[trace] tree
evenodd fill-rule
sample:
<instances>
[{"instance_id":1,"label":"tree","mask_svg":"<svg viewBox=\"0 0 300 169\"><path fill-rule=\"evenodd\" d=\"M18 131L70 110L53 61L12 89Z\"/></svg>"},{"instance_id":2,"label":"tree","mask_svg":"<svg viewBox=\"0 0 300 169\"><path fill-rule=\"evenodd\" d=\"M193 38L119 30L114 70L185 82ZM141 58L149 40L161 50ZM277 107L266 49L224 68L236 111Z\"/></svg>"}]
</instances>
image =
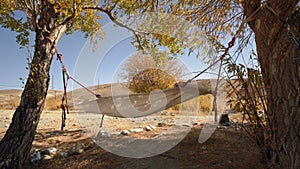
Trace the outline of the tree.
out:
<instances>
[{"instance_id":1,"label":"tree","mask_svg":"<svg viewBox=\"0 0 300 169\"><path fill-rule=\"evenodd\" d=\"M177 58L174 58L168 55L168 53L156 50L152 50L151 54L143 54L142 52L138 52L129 57L126 61L122 67L123 72L119 74L120 78L124 80L129 82L128 88L134 92L141 93L149 93L155 89L165 89L171 87L180 80L181 80L183 72L183 65L180 64Z\"/></svg>"},{"instance_id":2,"label":"tree","mask_svg":"<svg viewBox=\"0 0 300 169\"><path fill-rule=\"evenodd\" d=\"M35 33L34 50L34 54L32 60L29 64L29 73L24 90L21 96L20 104L15 111L10 125L5 135L0 143L0 168L22 168L29 158L29 154L36 131L40 116L44 107L50 79L49 72L53 57L57 52L56 45L63 34L71 34L76 31L84 33L86 37L90 37L92 43L97 43L97 40L103 38L102 29L100 22L102 13L106 14L116 25L126 28L134 33L136 32L115 19L127 14L139 7L143 9L153 9L155 4L150 1L142 2L138 4L133 1L126 1L105 0L101 1L85 0L4 0L0 2L0 23L3 28L7 28L18 33L15 40L23 47L29 45L29 34ZM140 36L134 34L138 42Z\"/></svg>"},{"instance_id":3,"label":"tree","mask_svg":"<svg viewBox=\"0 0 300 169\"><path fill-rule=\"evenodd\" d=\"M70 34L77 30L85 33L86 37L97 37L94 42L102 36L101 32L102 28L100 22L101 16L99 12L92 10L83 10L82 7L85 6L97 4L97 2L88 0L62 0L58 1L54 0L4 0L0 2L0 23L2 27L7 28L18 33L16 40L21 46L29 46L29 33L35 33L34 51L34 55L29 67L30 68L28 78L26 82L24 90L22 94L20 104L15 111L10 125L5 135L0 144L0 168L22 168L24 164L28 160L29 154L36 131L37 126L44 106L49 84L50 78L49 74L51 62L56 51L56 45L64 33ZM113 6L107 3L103 7L107 12L111 12Z\"/></svg>"},{"instance_id":4,"label":"tree","mask_svg":"<svg viewBox=\"0 0 300 169\"><path fill-rule=\"evenodd\" d=\"M267 95L267 113L270 128L266 128L266 134L265 139L271 140L268 147L261 147L264 156L271 168L275 167L284 168L300 168L300 139L299 135L300 123L300 103L299 99L300 93L299 57L300 19L299 0L293 0L284 1L278 0L269 0L265 1L255 0L244 0L240 1L224 0L217 1L211 0L196 1L192 0L187 1L173 2L168 2L169 8L164 7L168 12L182 16L196 25L202 30L206 32L212 41L221 47L222 39L231 36L239 40L239 50L241 51L248 43L251 37L255 38L256 48L252 49L256 51L260 66Z\"/></svg>"}]
</instances>

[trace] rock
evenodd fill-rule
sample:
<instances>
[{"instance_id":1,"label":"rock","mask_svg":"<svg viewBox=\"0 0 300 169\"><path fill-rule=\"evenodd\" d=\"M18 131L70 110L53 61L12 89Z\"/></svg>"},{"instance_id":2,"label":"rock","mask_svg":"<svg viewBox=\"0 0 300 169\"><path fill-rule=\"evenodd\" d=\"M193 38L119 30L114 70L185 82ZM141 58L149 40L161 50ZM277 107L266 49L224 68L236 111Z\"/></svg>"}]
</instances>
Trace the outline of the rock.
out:
<instances>
[{"instance_id":1,"label":"rock","mask_svg":"<svg viewBox=\"0 0 300 169\"><path fill-rule=\"evenodd\" d=\"M139 133L143 131L143 128L133 128L135 129L131 129L128 131L135 133Z\"/></svg>"},{"instance_id":2,"label":"rock","mask_svg":"<svg viewBox=\"0 0 300 169\"><path fill-rule=\"evenodd\" d=\"M45 137L51 137L52 136L51 133L47 133L46 132Z\"/></svg>"},{"instance_id":3,"label":"rock","mask_svg":"<svg viewBox=\"0 0 300 169\"><path fill-rule=\"evenodd\" d=\"M122 135L129 136L131 134L129 130L123 130L121 133Z\"/></svg>"},{"instance_id":4,"label":"rock","mask_svg":"<svg viewBox=\"0 0 300 169\"><path fill-rule=\"evenodd\" d=\"M196 126L200 125L200 122L193 122L193 125Z\"/></svg>"},{"instance_id":5,"label":"rock","mask_svg":"<svg viewBox=\"0 0 300 169\"><path fill-rule=\"evenodd\" d=\"M42 152L38 149L36 149L31 153L30 158L30 162L32 163L36 163L41 160L42 160Z\"/></svg>"},{"instance_id":6,"label":"rock","mask_svg":"<svg viewBox=\"0 0 300 169\"><path fill-rule=\"evenodd\" d=\"M240 128L242 127L238 126L234 129L238 131L242 129Z\"/></svg>"},{"instance_id":7,"label":"rock","mask_svg":"<svg viewBox=\"0 0 300 169\"><path fill-rule=\"evenodd\" d=\"M145 128L146 131L151 131L156 129L156 127L152 125L147 125Z\"/></svg>"},{"instance_id":8,"label":"rock","mask_svg":"<svg viewBox=\"0 0 300 169\"><path fill-rule=\"evenodd\" d=\"M45 160L49 160L53 158L52 156L46 154L46 155L43 156L44 161Z\"/></svg>"},{"instance_id":9,"label":"rock","mask_svg":"<svg viewBox=\"0 0 300 169\"><path fill-rule=\"evenodd\" d=\"M153 129L149 126L147 125L145 128L146 131L152 131Z\"/></svg>"},{"instance_id":10,"label":"rock","mask_svg":"<svg viewBox=\"0 0 300 169\"><path fill-rule=\"evenodd\" d=\"M264 110L258 110L258 116L261 118L265 116L265 114Z\"/></svg>"},{"instance_id":11,"label":"rock","mask_svg":"<svg viewBox=\"0 0 300 169\"><path fill-rule=\"evenodd\" d=\"M169 113L167 111L163 111L162 110L161 115L167 115Z\"/></svg>"},{"instance_id":12,"label":"rock","mask_svg":"<svg viewBox=\"0 0 300 169\"><path fill-rule=\"evenodd\" d=\"M6 120L10 120L10 118L9 117L5 117Z\"/></svg>"},{"instance_id":13,"label":"rock","mask_svg":"<svg viewBox=\"0 0 300 169\"><path fill-rule=\"evenodd\" d=\"M107 132L102 130L100 131L99 131L96 137L98 139L105 137L108 137L109 136Z\"/></svg>"},{"instance_id":14,"label":"rock","mask_svg":"<svg viewBox=\"0 0 300 169\"><path fill-rule=\"evenodd\" d=\"M72 126L77 126L77 124L75 123L73 123Z\"/></svg>"},{"instance_id":15,"label":"rock","mask_svg":"<svg viewBox=\"0 0 300 169\"><path fill-rule=\"evenodd\" d=\"M61 141L61 138L58 138L56 141L56 143L61 143L62 139Z\"/></svg>"},{"instance_id":16,"label":"rock","mask_svg":"<svg viewBox=\"0 0 300 169\"><path fill-rule=\"evenodd\" d=\"M171 126L176 126L176 122L172 122L168 124Z\"/></svg>"},{"instance_id":17,"label":"rock","mask_svg":"<svg viewBox=\"0 0 300 169\"><path fill-rule=\"evenodd\" d=\"M121 135L121 132L111 132L110 134L112 135L119 136Z\"/></svg>"},{"instance_id":18,"label":"rock","mask_svg":"<svg viewBox=\"0 0 300 169\"><path fill-rule=\"evenodd\" d=\"M216 128L221 129L227 129L227 127L225 126L219 126Z\"/></svg>"},{"instance_id":19,"label":"rock","mask_svg":"<svg viewBox=\"0 0 300 169\"><path fill-rule=\"evenodd\" d=\"M175 116L175 113L171 113L171 116Z\"/></svg>"},{"instance_id":20,"label":"rock","mask_svg":"<svg viewBox=\"0 0 300 169\"><path fill-rule=\"evenodd\" d=\"M229 126L230 124L229 118L228 114L222 114L220 119L219 124L222 126Z\"/></svg>"},{"instance_id":21,"label":"rock","mask_svg":"<svg viewBox=\"0 0 300 169\"><path fill-rule=\"evenodd\" d=\"M185 124L182 124L182 126L187 127L191 127L191 125L187 123L183 123Z\"/></svg>"},{"instance_id":22,"label":"rock","mask_svg":"<svg viewBox=\"0 0 300 169\"><path fill-rule=\"evenodd\" d=\"M158 127L163 127L167 125L165 122L161 121L162 122L158 122Z\"/></svg>"},{"instance_id":23,"label":"rock","mask_svg":"<svg viewBox=\"0 0 300 169\"><path fill-rule=\"evenodd\" d=\"M43 151L42 152L43 155L56 155L57 153L57 149L54 147L50 147L52 148L48 148Z\"/></svg>"},{"instance_id":24,"label":"rock","mask_svg":"<svg viewBox=\"0 0 300 169\"><path fill-rule=\"evenodd\" d=\"M63 151L59 151L59 155L65 157L69 156L68 155L68 153Z\"/></svg>"},{"instance_id":25,"label":"rock","mask_svg":"<svg viewBox=\"0 0 300 169\"><path fill-rule=\"evenodd\" d=\"M74 145L73 147L71 147L68 151L68 155L72 155L75 154L76 150Z\"/></svg>"},{"instance_id":26,"label":"rock","mask_svg":"<svg viewBox=\"0 0 300 169\"><path fill-rule=\"evenodd\" d=\"M68 155L75 155L80 154L84 152L83 146L78 144L79 143L76 144L68 150Z\"/></svg>"},{"instance_id":27,"label":"rock","mask_svg":"<svg viewBox=\"0 0 300 169\"><path fill-rule=\"evenodd\" d=\"M147 125L150 127L154 130L155 128L156 130L156 127L152 125Z\"/></svg>"},{"instance_id":28,"label":"rock","mask_svg":"<svg viewBox=\"0 0 300 169\"><path fill-rule=\"evenodd\" d=\"M9 127L9 124L5 124L5 127Z\"/></svg>"},{"instance_id":29,"label":"rock","mask_svg":"<svg viewBox=\"0 0 300 169\"><path fill-rule=\"evenodd\" d=\"M75 153L80 154L84 152L84 149L82 148L80 148L75 151L77 152Z\"/></svg>"}]
</instances>

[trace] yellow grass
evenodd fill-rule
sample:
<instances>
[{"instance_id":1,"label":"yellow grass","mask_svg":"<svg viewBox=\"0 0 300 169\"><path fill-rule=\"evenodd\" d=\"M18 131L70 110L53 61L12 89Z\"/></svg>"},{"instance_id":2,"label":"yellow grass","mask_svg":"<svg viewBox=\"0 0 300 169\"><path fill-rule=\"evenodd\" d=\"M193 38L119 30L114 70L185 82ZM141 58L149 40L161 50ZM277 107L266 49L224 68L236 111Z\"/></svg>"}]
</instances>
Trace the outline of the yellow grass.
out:
<instances>
[{"instance_id":1,"label":"yellow grass","mask_svg":"<svg viewBox=\"0 0 300 169\"><path fill-rule=\"evenodd\" d=\"M61 98L60 97L58 98L50 98L46 99L45 105L44 109L47 110L56 110L60 109L61 102Z\"/></svg>"}]
</instances>

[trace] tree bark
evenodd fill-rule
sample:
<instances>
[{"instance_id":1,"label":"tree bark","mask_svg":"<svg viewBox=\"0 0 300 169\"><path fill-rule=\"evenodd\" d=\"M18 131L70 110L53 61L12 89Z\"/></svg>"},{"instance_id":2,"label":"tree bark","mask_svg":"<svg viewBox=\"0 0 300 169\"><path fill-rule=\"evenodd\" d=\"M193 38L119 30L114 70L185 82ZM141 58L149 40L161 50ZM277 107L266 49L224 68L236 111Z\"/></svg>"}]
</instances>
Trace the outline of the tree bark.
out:
<instances>
[{"instance_id":1,"label":"tree bark","mask_svg":"<svg viewBox=\"0 0 300 169\"><path fill-rule=\"evenodd\" d=\"M39 24L35 31L36 35L35 39L34 56L32 61L30 64L30 69L28 78L24 90L22 94L20 103L13 116L12 121L4 137L0 143L0 168L23 168L24 164L28 161L30 152L36 131L36 130L44 105L49 85L50 77L49 75L51 62L55 51L53 47L54 43L53 42L57 43L61 36L65 32L66 26L64 25L56 26L57 16L53 7L53 5L46 1L44 2L38 23Z\"/></svg>"},{"instance_id":2,"label":"tree bark","mask_svg":"<svg viewBox=\"0 0 300 169\"><path fill-rule=\"evenodd\" d=\"M261 66L264 83L266 88L268 101L267 105L268 109L267 114L270 120L271 132L269 135L271 136L270 153L264 150L264 157L266 157L269 165L273 168L300 169L300 135L299 131L300 127L300 78L299 74L300 70L299 66L300 62L297 58L300 54L292 40L288 35L287 25L289 26L295 37L299 39L300 22L300 13L294 10L298 1L298 0L283 1L279 0L274 0L268 4L277 14L281 19L291 18L285 26L271 11L264 7L258 14L254 20L248 23L255 34L256 47L257 49L259 62ZM244 1L243 6L246 16L250 16L253 11L259 6L259 1L253 2L255 1Z\"/></svg>"}]
</instances>

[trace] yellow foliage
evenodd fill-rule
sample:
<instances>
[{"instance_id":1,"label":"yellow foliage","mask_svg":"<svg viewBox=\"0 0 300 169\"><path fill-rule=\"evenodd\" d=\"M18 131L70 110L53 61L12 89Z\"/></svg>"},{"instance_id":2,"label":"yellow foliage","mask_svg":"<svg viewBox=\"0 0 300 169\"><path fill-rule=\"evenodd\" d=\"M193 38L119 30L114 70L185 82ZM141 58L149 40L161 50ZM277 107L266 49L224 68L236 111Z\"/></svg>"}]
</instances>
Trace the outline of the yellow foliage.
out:
<instances>
[{"instance_id":1,"label":"yellow foliage","mask_svg":"<svg viewBox=\"0 0 300 169\"><path fill-rule=\"evenodd\" d=\"M150 68L149 68L140 72L134 76L129 85L129 89L137 93L149 93L154 90L157 89L166 89L172 87L173 87L176 82L175 78L166 72L160 69Z\"/></svg>"}]
</instances>

